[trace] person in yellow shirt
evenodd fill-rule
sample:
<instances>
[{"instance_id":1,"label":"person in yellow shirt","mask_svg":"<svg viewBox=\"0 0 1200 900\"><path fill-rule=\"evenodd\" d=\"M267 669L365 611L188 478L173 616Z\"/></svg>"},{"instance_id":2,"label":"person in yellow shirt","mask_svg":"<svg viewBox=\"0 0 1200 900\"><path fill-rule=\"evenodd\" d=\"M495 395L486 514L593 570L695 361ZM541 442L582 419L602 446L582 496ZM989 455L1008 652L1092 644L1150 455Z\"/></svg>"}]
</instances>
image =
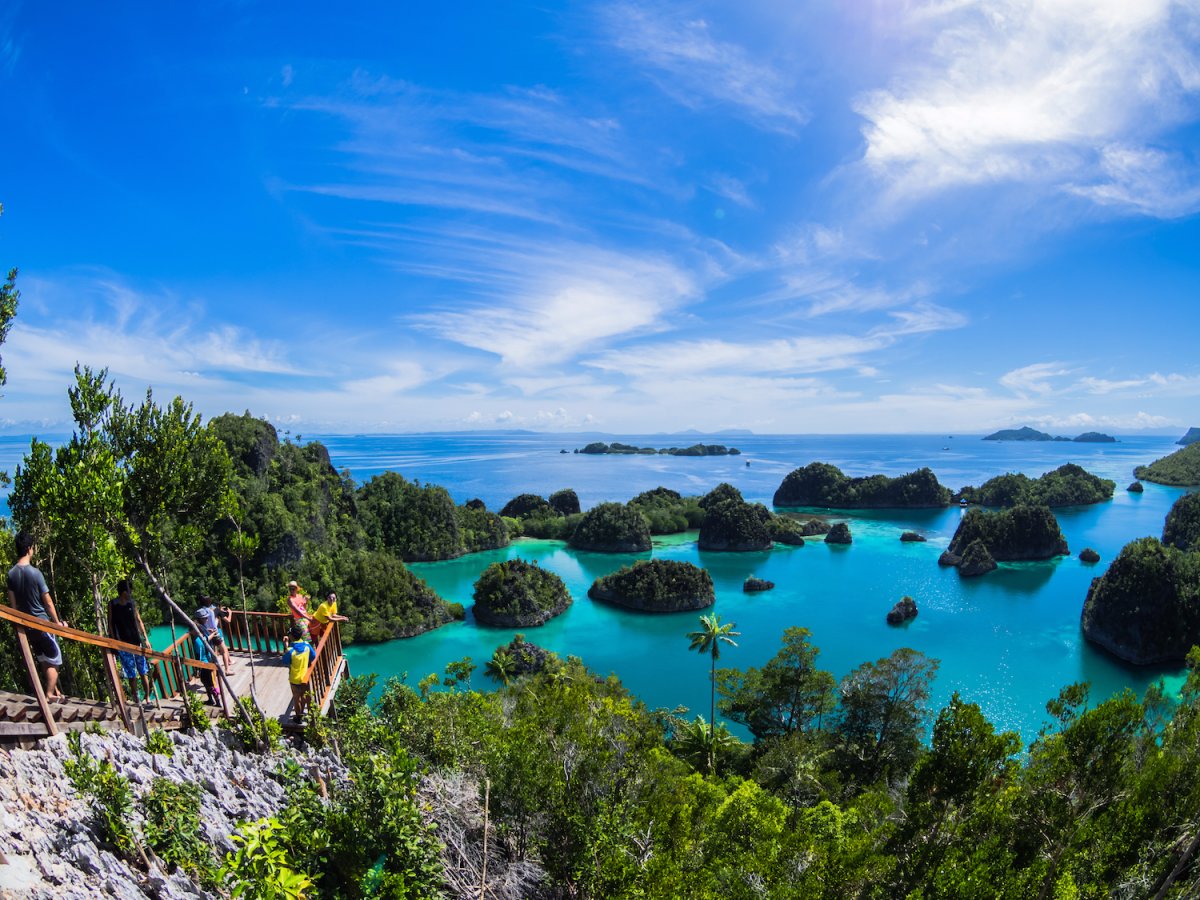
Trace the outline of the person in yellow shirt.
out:
<instances>
[{"instance_id":1,"label":"person in yellow shirt","mask_svg":"<svg viewBox=\"0 0 1200 900\"><path fill-rule=\"evenodd\" d=\"M338 614L338 599L335 592L330 591L325 599L312 614L312 620L310 624L310 632L313 644L319 644L321 638L329 623L335 621L339 622L348 621L348 617Z\"/></svg>"},{"instance_id":2,"label":"person in yellow shirt","mask_svg":"<svg viewBox=\"0 0 1200 900\"><path fill-rule=\"evenodd\" d=\"M283 655L282 660L289 670L289 681L293 696L293 720L302 721L309 697L308 671L310 666L316 659L316 651L305 638L303 631L299 625L294 625L290 633L291 641L287 651Z\"/></svg>"}]
</instances>

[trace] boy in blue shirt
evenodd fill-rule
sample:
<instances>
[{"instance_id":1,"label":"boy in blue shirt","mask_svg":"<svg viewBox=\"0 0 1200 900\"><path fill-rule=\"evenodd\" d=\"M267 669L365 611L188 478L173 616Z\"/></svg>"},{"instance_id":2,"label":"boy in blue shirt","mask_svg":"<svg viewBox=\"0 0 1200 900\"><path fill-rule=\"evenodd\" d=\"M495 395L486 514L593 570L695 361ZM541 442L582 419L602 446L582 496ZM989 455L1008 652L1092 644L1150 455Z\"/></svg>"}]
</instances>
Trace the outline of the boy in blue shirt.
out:
<instances>
[{"instance_id":1,"label":"boy in blue shirt","mask_svg":"<svg viewBox=\"0 0 1200 900\"><path fill-rule=\"evenodd\" d=\"M309 688L307 677L309 668L316 657L316 652L307 639L302 628L296 624L290 632L291 642L289 648L283 655L283 662L289 666L289 681L293 696L293 720L302 721L308 700Z\"/></svg>"}]
</instances>

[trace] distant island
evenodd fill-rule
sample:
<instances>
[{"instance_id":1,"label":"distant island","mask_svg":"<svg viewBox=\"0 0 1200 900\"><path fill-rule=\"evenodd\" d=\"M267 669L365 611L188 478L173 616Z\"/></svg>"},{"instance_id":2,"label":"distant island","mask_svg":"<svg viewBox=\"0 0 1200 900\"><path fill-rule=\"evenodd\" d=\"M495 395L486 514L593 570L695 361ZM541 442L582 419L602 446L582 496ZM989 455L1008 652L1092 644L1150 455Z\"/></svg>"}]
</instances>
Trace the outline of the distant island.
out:
<instances>
[{"instance_id":1,"label":"distant island","mask_svg":"<svg viewBox=\"0 0 1200 900\"><path fill-rule=\"evenodd\" d=\"M741 452L738 448L712 444L696 444L682 448L676 447L655 449L651 447L642 448L618 442L609 443L601 442L593 442L573 452L581 454L604 455L665 455L694 457L711 456L739 456Z\"/></svg>"},{"instance_id":2,"label":"distant island","mask_svg":"<svg viewBox=\"0 0 1200 900\"><path fill-rule=\"evenodd\" d=\"M1109 435L1096 432L1088 432L1081 434L1074 438L1069 438L1062 436L1054 436L1027 426L1017 429L1002 429L981 439L987 441L1047 441L1097 443L1115 443L1116 439Z\"/></svg>"},{"instance_id":3,"label":"distant island","mask_svg":"<svg viewBox=\"0 0 1200 900\"><path fill-rule=\"evenodd\" d=\"M1186 446L1200 441L1200 427L1193 426L1189 428L1188 432L1175 443L1181 446Z\"/></svg>"},{"instance_id":4,"label":"distant island","mask_svg":"<svg viewBox=\"0 0 1200 900\"><path fill-rule=\"evenodd\" d=\"M1139 466L1134 470L1135 477L1143 481L1149 481L1170 486L1189 486L1200 485L1200 442L1190 444L1171 454L1155 461L1148 466Z\"/></svg>"}]
</instances>

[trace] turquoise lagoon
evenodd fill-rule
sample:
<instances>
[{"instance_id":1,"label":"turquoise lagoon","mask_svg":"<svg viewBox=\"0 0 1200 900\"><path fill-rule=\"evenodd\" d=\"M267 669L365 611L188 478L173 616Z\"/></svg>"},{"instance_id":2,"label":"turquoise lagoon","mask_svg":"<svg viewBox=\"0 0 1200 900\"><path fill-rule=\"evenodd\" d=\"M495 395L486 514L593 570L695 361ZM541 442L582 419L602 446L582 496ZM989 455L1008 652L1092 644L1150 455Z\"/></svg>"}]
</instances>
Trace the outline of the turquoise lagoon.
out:
<instances>
[{"instance_id":1,"label":"turquoise lagoon","mask_svg":"<svg viewBox=\"0 0 1200 900\"><path fill-rule=\"evenodd\" d=\"M494 510L515 494L575 487L585 508L603 500L622 500L661 484L686 493L702 493L724 480L737 485L750 500L767 502L788 470L815 460L833 462L849 474L899 474L928 464L949 487L974 484L1010 470L1037 475L1070 460L1118 483L1113 502L1056 511L1073 556L1043 563L1006 564L985 577L965 580L936 564L957 526L961 510L843 512L832 517L849 522L855 541L845 548L819 542L749 554L699 552L692 534L657 540L650 554L616 555L576 552L554 541L521 540L506 549L411 567L444 597L470 606L474 580L489 563L520 556L561 575L576 602L567 612L541 627L525 630L526 638L562 654L576 654L600 674L614 673L648 705L709 714L707 661L688 649L686 634L697 626L697 614L647 615L613 609L586 598L592 580L640 558L658 557L687 561L708 569L716 586L715 612L738 625L738 646L724 649L720 663L743 668L762 664L778 650L784 627L807 627L821 652L820 664L839 676L906 645L941 661L932 699L938 708L955 692L980 705L992 721L1032 739L1046 720L1045 703L1071 682L1088 681L1097 700L1129 687L1139 692L1161 677L1174 689L1183 680L1180 670L1131 668L1090 647L1080 635L1079 615L1088 586L1130 539L1160 533L1164 517L1181 490L1147 484L1144 495L1127 493L1133 467L1172 451L1171 438L1128 438L1117 444L1010 444L941 436L759 436L707 438L740 447L743 457L594 457L558 452L586 444L585 436L456 436L324 437L338 465L347 465L359 481L387 468L448 488L459 503L478 495ZM408 640L348 648L352 669L388 677L407 674L410 683L466 655L479 664L474 686L489 684L481 669L495 648L516 632L482 627L468 619ZM905 593L915 597L921 614L904 628L887 626L885 613ZM746 595L740 588L748 575L771 579L778 586L768 593ZM642 446L682 445L687 439L646 436L621 439ZM1101 563L1087 566L1076 556L1087 545L1101 553ZM926 535L927 543L900 543L900 532L911 529Z\"/></svg>"},{"instance_id":2,"label":"turquoise lagoon","mask_svg":"<svg viewBox=\"0 0 1200 900\"><path fill-rule=\"evenodd\" d=\"M1079 630L1079 615L1088 586L1130 539L1161 533L1164 517L1181 490L1147 484L1144 495L1126 492L1134 467L1174 451L1173 437L1131 437L1114 444L983 442L977 436L623 436L618 439L641 446L683 446L701 439L740 447L738 457L591 456L562 452L611 435L461 434L429 435L303 435L326 443L334 463L361 483L382 470L445 486L459 503L478 496L494 511L518 493L575 488L585 508L606 500L622 500L659 485L698 495L725 480L739 487L749 500L768 503L786 473L815 459L833 463L850 475L899 474L927 465L952 489L1017 470L1035 476L1070 460L1118 483L1112 502L1055 511L1073 554L1047 563L1006 564L985 577L965 580L936 563L957 525L961 510L844 512L830 517L849 522L855 541L846 548L821 543L750 554L700 553L693 534L656 540L652 553L639 556L574 552L558 542L522 540L502 550L411 566L444 597L470 606L474 580L489 563L517 556L535 561L563 577L575 601L566 613L539 628L525 630L528 639L565 655L577 655L600 674L614 673L649 705L709 714L707 661L688 649L686 634L698 625L695 613L654 616L618 610L591 602L585 594L593 580L637 559L655 556L692 562L709 570L716 586L715 612L738 625L738 646L724 649L721 664L740 667L761 665L777 651L784 627L804 626L821 651L820 664L838 676L907 645L941 661L932 699L938 708L955 692L979 704L994 722L1031 740L1046 720L1045 703L1072 681L1090 681L1095 700L1129 687L1139 692L1159 678L1176 688L1183 678L1178 670L1130 668L1086 644ZM467 619L410 639L347 648L353 672L418 679L468 655L480 666L472 684L487 688L482 665L515 632L479 627L468 613ZM921 613L905 628L888 627L884 615L904 593L915 597ZM0 460L10 473L28 445L28 438L0 438ZM778 586L768 593L745 595L740 588L747 575L769 578ZM899 534L908 528L928 536L924 544L901 544ZM1101 553L1101 563L1088 566L1076 556L1087 545Z\"/></svg>"}]
</instances>

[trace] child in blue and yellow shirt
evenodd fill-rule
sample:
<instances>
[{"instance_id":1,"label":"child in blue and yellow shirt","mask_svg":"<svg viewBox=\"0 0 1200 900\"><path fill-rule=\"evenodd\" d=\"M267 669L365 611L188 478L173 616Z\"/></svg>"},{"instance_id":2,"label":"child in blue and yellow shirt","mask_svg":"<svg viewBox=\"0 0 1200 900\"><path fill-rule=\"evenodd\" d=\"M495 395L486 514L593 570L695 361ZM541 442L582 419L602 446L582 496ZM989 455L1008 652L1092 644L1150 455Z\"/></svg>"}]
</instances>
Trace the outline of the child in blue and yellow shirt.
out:
<instances>
[{"instance_id":1,"label":"child in blue and yellow shirt","mask_svg":"<svg viewBox=\"0 0 1200 900\"><path fill-rule=\"evenodd\" d=\"M308 699L308 683L306 678L309 667L316 657L315 650L306 638L303 629L294 625L290 633L291 641L289 648L283 655L283 662L289 666L289 681L293 696L293 720L302 721Z\"/></svg>"}]
</instances>

